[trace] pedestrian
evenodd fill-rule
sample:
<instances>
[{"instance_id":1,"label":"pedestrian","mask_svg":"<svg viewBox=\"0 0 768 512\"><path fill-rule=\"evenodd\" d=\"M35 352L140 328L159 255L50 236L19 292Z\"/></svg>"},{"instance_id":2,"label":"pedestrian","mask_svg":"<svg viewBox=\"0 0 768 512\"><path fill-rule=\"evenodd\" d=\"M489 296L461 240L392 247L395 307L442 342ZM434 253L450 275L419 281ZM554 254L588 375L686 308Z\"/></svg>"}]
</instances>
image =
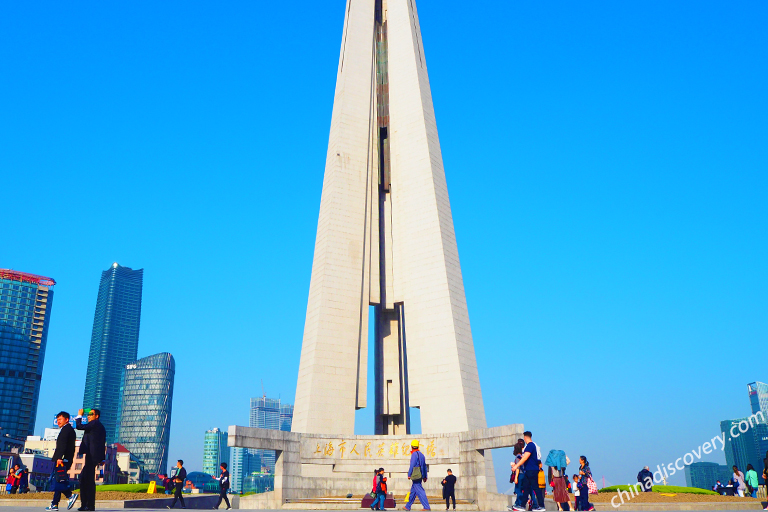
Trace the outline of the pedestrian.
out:
<instances>
[{"instance_id":1,"label":"pedestrian","mask_svg":"<svg viewBox=\"0 0 768 512\"><path fill-rule=\"evenodd\" d=\"M536 490L538 483L538 476L541 457L541 453L540 449L532 440L532 432L526 431L523 436L526 444L520 461L513 464L512 469L515 470L522 468L523 472L523 480L521 486L521 493L513 509L517 511L525 511L529 495L531 496L533 510L540 511L545 511L544 503L537 503Z\"/></svg>"},{"instance_id":2,"label":"pedestrian","mask_svg":"<svg viewBox=\"0 0 768 512\"><path fill-rule=\"evenodd\" d=\"M522 493L521 488L522 480L521 469L514 469L515 464L521 460L524 447L525 447L525 441L519 438L513 449L513 455L515 455L515 460L510 463L512 475L511 473L510 483L514 483L514 493L516 496L516 500L515 504L519 504L519 499Z\"/></svg>"},{"instance_id":3,"label":"pedestrian","mask_svg":"<svg viewBox=\"0 0 768 512\"><path fill-rule=\"evenodd\" d=\"M443 479L442 483L443 489L443 497L446 501L446 510L449 510L449 500L452 500L453 505L453 509L456 510L455 486L457 479L453 474L451 469L447 469L447 476Z\"/></svg>"},{"instance_id":4,"label":"pedestrian","mask_svg":"<svg viewBox=\"0 0 768 512\"><path fill-rule=\"evenodd\" d=\"M766 495L768 495L768 452L767 450L765 459L763 460L764 464L763 475L764 482L766 489ZM767 507L763 510L768 510L768 506L765 506Z\"/></svg>"},{"instance_id":5,"label":"pedestrian","mask_svg":"<svg viewBox=\"0 0 768 512\"><path fill-rule=\"evenodd\" d=\"M553 489L553 498L560 508L560 510L567 511L571 511L571 505L567 487L565 472L566 468L549 467L549 476Z\"/></svg>"},{"instance_id":6,"label":"pedestrian","mask_svg":"<svg viewBox=\"0 0 768 512\"><path fill-rule=\"evenodd\" d=\"M29 492L29 473L25 467L21 467L17 473L18 478L19 476L19 487L18 494L25 494Z\"/></svg>"},{"instance_id":7,"label":"pedestrian","mask_svg":"<svg viewBox=\"0 0 768 512\"><path fill-rule=\"evenodd\" d=\"M427 481L427 467L425 457L419 450L419 441L414 439L411 443L412 450L408 474L408 478L412 480L412 483L408 502L403 509L409 512L417 496L424 510L431 510L425 491L422 484Z\"/></svg>"},{"instance_id":8,"label":"pedestrian","mask_svg":"<svg viewBox=\"0 0 768 512\"><path fill-rule=\"evenodd\" d=\"M748 463L745 477L745 481L747 486L747 490L752 498L756 498L759 484L757 474L752 465Z\"/></svg>"},{"instance_id":9,"label":"pedestrian","mask_svg":"<svg viewBox=\"0 0 768 512\"><path fill-rule=\"evenodd\" d=\"M384 475L384 468L379 468L377 471L376 480L376 484L374 489L375 497L373 504L371 506L372 510L386 511L385 507L385 503L387 491L387 479Z\"/></svg>"},{"instance_id":10,"label":"pedestrian","mask_svg":"<svg viewBox=\"0 0 768 512\"><path fill-rule=\"evenodd\" d=\"M379 470L374 468L373 474L372 486L371 495L373 497L373 501L371 505L371 510L375 510L377 507L377 491Z\"/></svg>"},{"instance_id":11,"label":"pedestrian","mask_svg":"<svg viewBox=\"0 0 768 512\"><path fill-rule=\"evenodd\" d=\"M164 491L165 495L172 494L173 490L172 491L173 484L172 480L166 475L163 475L163 483Z\"/></svg>"},{"instance_id":12,"label":"pedestrian","mask_svg":"<svg viewBox=\"0 0 768 512\"><path fill-rule=\"evenodd\" d=\"M9 494L15 494L16 482L15 469L11 468L8 473L6 480L6 492Z\"/></svg>"},{"instance_id":13,"label":"pedestrian","mask_svg":"<svg viewBox=\"0 0 768 512\"><path fill-rule=\"evenodd\" d=\"M637 481L643 485L644 492L652 492L653 482L653 475L650 471L648 466L646 466L637 474Z\"/></svg>"},{"instance_id":14,"label":"pedestrian","mask_svg":"<svg viewBox=\"0 0 768 512\"><path fill-rule=\"evenodd\" d=\"M543 465L542 461L539 461L539 471L537 477L537 485L535 489L537 500L540 507L544 508L544 498L546 490L546 475L543 469Z\"/></svg>"},{"instance_id":15,"label":"pedestrian","mask_svg":"<svg viewBox=\"0 0 768 512\"><path fill-rule=\"evenodd\" d=\"M171 509L175 507L177 500L179 500L181 504L181 508L184 509L186 508L182 494L182 491L187 474L186 470L183 466L183 460L177 460L177 470L176 474L173 479L174 481L174 497L171 505L166 508Z\"/></svg>"},{"instance_id":16,"label":"pedestrian","mask_svg":"<svg viewBox=\"0 0 768 512\"><path fill-rule=\"evenodd\" d=\"M574 508L576 511L580 511L581 501L580 495L581 491L581 484L579 475L574 474L573 477L572 489L574 496Z\"/></svg>"},{"instance_id":17,"label":"pedestrian","mask_svg":"<svg viewBox=\"0 0 768 512\"><path fill-rule=\"evenodd\" d=\"M220 487L219 492L219 498L217 504L213 509L218 509L223 499L225 501L227 506L226 510L230 510L232 508L229 501L227 496L227 492L230 487L229 473L227 469L227 463L223 462L220 466L221 470L221 474L218 479Z\"/></svg>"},{"instance_id":18,"label":"pedestrian","mask_svg":"<svg viewBox=\"0 0 768 512\"><path fill-rule=\"evenodd\" d=\"M96 409L90 409L87 414L87 423L82 423L84 409L80 409L75 419L77 430L83 430L84 434L77 454L84 454L85 460L80 475L81 507L77 510L82 512L95 510L95 475L96 467L104 463L106 451L106 429L100 421L100 411Z\"/></svg>"},{"instance_id":19,"label":"pedestrian","mask_svg":"<svg viewBox=\"0 0 768 512\"><path fill-rule=\"evenodd\" d=\"M738 469L736 465L732 466L733 472L733 476L731 481L733 485L734 489L740 497L744 497L744 492L746 488L746 484L744 478L744 474L740 471Z\"/></svg>"},{"instance_id":20,"label":"pedestrian","mask_svg":"<svg viewBox=\"0 0 768 512\"><path fill-rule=\"evenodd\" d=\"M579 473L581 477L580 481L582 485L580 491L581 505L580 509L584 511L591 511L595 510L593 506L589 501L589 495L591 491L590 486L590 480L594 486L594 482L587 458L583 454L580 458L580 468Z\"/></svg>"},{"instance_id":21,"label":"pedestrian","mask_svg":"<svg viewBox=\"0 0 768 512\"><path fill-rule=\"evenodd\" d=\"M74 460L76 443L76 433L70 422L70 414L64 411L60 411L56 417L56 423L60 430L56 440L56 445L52 460L54 468L53 470L54 490L53 498L51 504L46 510L58 510L58 505L62 494L68 498L67 510L72 508L78 498L78 494L71 492L68 472L72 465Z\"/></svg>"}]
</instances>

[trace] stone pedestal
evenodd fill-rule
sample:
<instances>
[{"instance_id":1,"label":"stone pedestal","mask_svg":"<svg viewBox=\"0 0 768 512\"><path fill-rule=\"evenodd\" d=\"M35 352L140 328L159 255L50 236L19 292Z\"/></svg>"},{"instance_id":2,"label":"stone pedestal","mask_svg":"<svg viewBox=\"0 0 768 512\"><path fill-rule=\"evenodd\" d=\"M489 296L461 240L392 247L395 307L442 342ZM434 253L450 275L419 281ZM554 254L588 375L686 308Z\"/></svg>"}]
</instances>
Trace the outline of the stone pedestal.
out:
<instances>
[{"instance_id":1,"label":"stone pedestal","mask_svg":"<svg viewBox=\"0 0 768 512\"><path fill-rule=\"evenodd\" d=\"M507 498L497 494L493 470L487 450L512 446L522 435L524 429L522 423L504 426L454 433L399 436L338 436L322 434L308 434L235 426L229 426L228 446L234 447L276 450L275 489L264 503L265 508L281 508L286 500L332 496L343 496L349 493L357 495L371 492L374 468L384 467L388 482L389 491L401 496L410 490L410 481L407 477L410 457L410 442L417 438L428 465L428 479L424 486L429 496L442 495L441 482L449 467L457 478L456 497L476 503L479 510L506 510Z\"/></svg>"}]
</instances>

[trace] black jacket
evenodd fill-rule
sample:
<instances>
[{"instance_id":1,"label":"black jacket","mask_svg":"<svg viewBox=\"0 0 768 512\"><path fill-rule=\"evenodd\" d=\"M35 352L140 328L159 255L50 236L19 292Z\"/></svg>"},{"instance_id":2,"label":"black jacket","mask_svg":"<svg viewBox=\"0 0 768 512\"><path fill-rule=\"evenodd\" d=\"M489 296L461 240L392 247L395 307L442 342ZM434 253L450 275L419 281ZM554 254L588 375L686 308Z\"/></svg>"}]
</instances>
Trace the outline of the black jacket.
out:
<instances>
[{"instance_id":1,"label":"black jacket","mask_svg":"<svg viewBox=\"0 0 768 512\"><path fill-rule=\"evenodd\" d=\"M454 487L457 479L453 474L448 475L443 479L445 483L441 482L443 486L443 498L447 498L449 496L454 492Z\"/></svg>"},{"instance_id":2,"label":"black jacket","mask_svg":"<svg viewBox=\"0 0 768 512\"><path fill-rule=\"evenodd\" d=\"M68 423L61 428L57 438L55 451L52 457L54 466L57 460L66 460L66 468L72 465L74 458L76 442L76 434L74 428Z\"/></svg>"},{"instance_id":3,"label":"black jacket","mask_svg":"<svg viewBox=\"0 0 768 512\"><path fill-rule=\"evenodd\" d=\"M220 477L219 476L220 489L222 490L226 490L230 488L229 472L227 470L223 470Z\"/></svg>"},{"instance_id":4,"label":"black jacket","mask_svg":"<svg viewBox=\"0 0 768 512\"><path fill-rule=\"evenodd\" d=\"M176 487L183 487L185 483L187 475L186 469L184 467L180 467L182 468L179 468L177 474L174 476L173 481Z\"/></svg>"},{"instance_id":5,"label":"black jacket","mask_svg":"<svg viewBox=\"0 0 768 512\"><path fill-rule=\"evenodd\" d=\"M95 463L98 464L105 460L106 444L106 432L104 427L97 418L82 425L82 420L78 418L76 421L77 429L85 431L81 444L77 454L84 454Z\"/></svg>"}]
</instances>

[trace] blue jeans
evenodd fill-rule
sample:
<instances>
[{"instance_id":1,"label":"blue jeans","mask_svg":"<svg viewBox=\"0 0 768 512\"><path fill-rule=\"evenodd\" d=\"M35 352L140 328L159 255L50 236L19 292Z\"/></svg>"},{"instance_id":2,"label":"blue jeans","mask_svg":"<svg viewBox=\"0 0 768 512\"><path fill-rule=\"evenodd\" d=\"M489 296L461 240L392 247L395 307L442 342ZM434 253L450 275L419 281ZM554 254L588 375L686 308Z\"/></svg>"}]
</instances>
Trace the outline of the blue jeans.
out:
<instances>
[{"instance_id":1,"label":"blue jeans","mask_svg":"<svg viewBox=\"0 0 768 512\"><path fill-rule=\"evenodd\" d=\"M521 492L518 496L516 504L517 508L525 508L527 504L530 495L532 506L534 509L539 507L535 491L538 487L538 469L535 470L527 470L523 472L521 487Z\"/></svg>"},{"instance_id":2,"label":"blue jeans","mask_svg":"<svg viewBox=\"0 0 768 512\"><path fill-rule=\"evenodd\" d=\"M376 497L373 502L371 506L371 507L376 508L377 508L377 504L380 503L379 508L381 509L379 510L384 510L384 505L386 497L386 494L382 492L376 492Z\"/></svg>"}]
</instances>

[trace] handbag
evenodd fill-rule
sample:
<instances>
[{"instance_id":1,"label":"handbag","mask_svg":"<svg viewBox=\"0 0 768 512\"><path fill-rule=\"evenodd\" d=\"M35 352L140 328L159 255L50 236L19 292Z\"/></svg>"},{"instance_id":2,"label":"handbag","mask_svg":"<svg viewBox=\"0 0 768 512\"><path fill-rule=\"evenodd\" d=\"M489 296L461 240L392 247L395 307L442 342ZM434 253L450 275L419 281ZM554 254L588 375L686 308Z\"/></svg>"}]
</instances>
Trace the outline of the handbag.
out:
<instances>
[{"instance_id":1,"label":"handbag","mask_svg":"<svg viewBox=\"0 0 768 512\"><path fill-rule=\"evenodd\" d=\"M597 486L593 479L590 476L587 480L587 485L589 493L590 494L598 494L598 491Z\"/></svg>"}]
</instances>

